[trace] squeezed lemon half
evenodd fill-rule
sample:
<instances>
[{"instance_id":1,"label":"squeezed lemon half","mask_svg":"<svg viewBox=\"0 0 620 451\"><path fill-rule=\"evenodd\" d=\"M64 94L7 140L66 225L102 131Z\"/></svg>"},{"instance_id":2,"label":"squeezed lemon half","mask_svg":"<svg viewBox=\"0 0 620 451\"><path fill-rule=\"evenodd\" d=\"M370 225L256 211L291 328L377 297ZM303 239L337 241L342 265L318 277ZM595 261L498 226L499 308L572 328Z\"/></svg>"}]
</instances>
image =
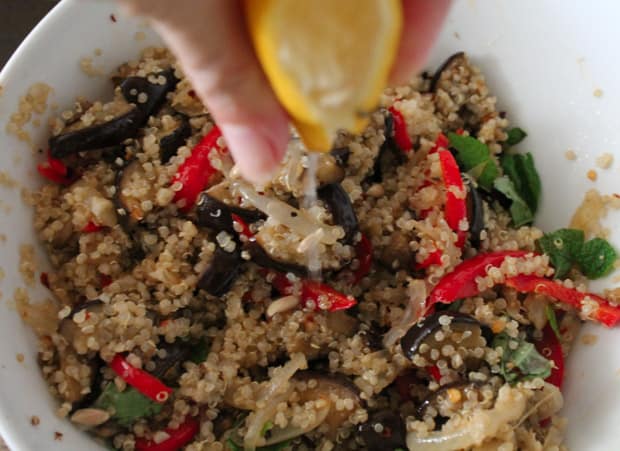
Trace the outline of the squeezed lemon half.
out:
<instances>
[{"instance_id":1,"label":"squeezed lemon half","mask_svg":"<svg viewBox=\"0 0 620 451\"><path fill-rule=\"evenodd\" d=\"M368 123L368 116L378 105L381 93L385 87L397 50L402 27L402 6L400 0L245 0L245 9L248 28L256 53L273 88L280 101L288 111L307 148L319 151L328 151L331 147L336 131L343 129L359 134Z\"/></svg>"}]
</instances>

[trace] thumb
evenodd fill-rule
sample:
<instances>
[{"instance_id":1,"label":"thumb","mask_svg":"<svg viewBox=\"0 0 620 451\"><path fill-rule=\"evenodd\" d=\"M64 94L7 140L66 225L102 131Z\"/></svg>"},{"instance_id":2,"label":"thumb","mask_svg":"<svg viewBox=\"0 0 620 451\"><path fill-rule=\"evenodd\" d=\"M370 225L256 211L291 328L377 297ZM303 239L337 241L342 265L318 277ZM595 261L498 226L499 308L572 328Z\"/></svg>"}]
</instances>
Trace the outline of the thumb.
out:
<instances>
[{"instance_id":1,"label":"thumb","mask_svg":"<svg viewBox=\"0 0 620 451\"><path fill-rule=\"evenodd\" d=\"M270 178L284 155L289 135L287 115L277 100L256 58L247 33L239 1L199 0L177 0L173 6L169 0L126 0L132 12L149 15L153 18L155 27L175 54L194 89L207 106L221 130L236 163L244 177L255 183L264 183Z\"/></svg>"}]
</instances>

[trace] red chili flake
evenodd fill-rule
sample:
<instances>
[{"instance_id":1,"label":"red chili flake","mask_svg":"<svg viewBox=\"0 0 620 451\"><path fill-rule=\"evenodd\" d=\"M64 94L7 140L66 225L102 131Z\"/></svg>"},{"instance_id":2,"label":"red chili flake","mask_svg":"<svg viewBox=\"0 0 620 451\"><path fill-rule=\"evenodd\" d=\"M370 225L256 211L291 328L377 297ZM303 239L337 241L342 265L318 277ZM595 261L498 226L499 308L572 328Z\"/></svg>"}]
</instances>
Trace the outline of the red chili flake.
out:
<instances>
[{"instance_id":1,"label":"red chili flake","mask_svg":"<svg viewBox=\"0 0 620 451\"><path fill-rule=\"evenodd\" d=\"M110 16L109 17L112 22L115 23L117 22L116 16L114 14L110 14Z\"/></svg>"},{"instance_id":2,"label":"red chili flake","mask_svg":"<svg viewBox=\"0 0 620 451\"><path fill-rule=\"evenodd\" d=\"M58 441L62 440L63 436L64 435L60 432L56 431L54 433L54 438L57 442Z\"/></svg>"},{"instance_id":3,"label":"red chili flake","mask_svg":"<svg viewBox=\"0 0 620 451\"><path fill-rule=\"evenodd\" d=\"M49 289L50 289L49 278L48 273L46 272L42 272L40 275L40 281L42 285Z\"/></svg>"}]
</instances>

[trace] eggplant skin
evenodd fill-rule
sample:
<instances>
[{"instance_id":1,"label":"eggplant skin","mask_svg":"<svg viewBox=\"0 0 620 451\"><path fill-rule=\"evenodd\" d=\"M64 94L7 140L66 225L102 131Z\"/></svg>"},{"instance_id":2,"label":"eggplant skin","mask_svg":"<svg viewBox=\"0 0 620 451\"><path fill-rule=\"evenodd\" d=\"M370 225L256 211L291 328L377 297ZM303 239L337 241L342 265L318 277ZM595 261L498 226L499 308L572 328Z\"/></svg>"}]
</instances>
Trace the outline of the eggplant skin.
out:
<instances>
[{"instance_id":1,"label":"eggplant skin","mask_svg":"<svg viewBox=\"0 0 620 451\"><path fill-rule=\"evenodd\" d=\"M437 84L438 84L444 71L450 68L452 65L465 57L465 52L461 51L454 54L447 58L445 62L440 66L434 74L431 80L430 85L430 92L435 92L437 88Z\"/></svg>"},{"instance_id":2,"label":"eggplant skin","mask_svg":"<svg viewBox=\"0 0 620 451\"><path fill-rule=\"evenodd\" d=\"M221 296L227 293L239 274L243 261L238 245L233 252L228 252L217 246L210 264L201 276L197 284L197 289L201 289L214 296Z\"/></svg>"},{"instance_id":3,"label":"eggplant skin","mask_svg":"<svg viewBox=\"0 0 620 451\"><path fill-rule=\"evenodd\" d=\"M160 150L160 159L162 163L167 163L172 157L176 155L178 148L184 145L186 141L192 134L192 130L189 121L185 115L179 115L180 125L167 135L162 137L159 142Z\"/></svg>"},{"instance_id":4,"label":"eggplant skin","mask_svg":"<svg viewBox=\"0 0 620 451\"><path fill-rule=\"evenodd\" d=\"M484 202L480 193L470 180L467 183L467 197L466 199L468 220L470 225L470 241L472 246L478 248L480 244L481 233L485 229L484 216Z\"/></svg>"},{"instance_id":5,"label":"eggplant skin","mask_svg":"<svg viewBox=\"0 0 620 451\"><path fill-rule=\"evenodd\" d=\"M282 273L291 273L304 278L308 276L308 271L306 267L293 263L277 260L270 256L268 252L257 242L255 240L251 240L243 244L244 250L248 251L253 262L262 267L269 268Z\"/></svg>"},{"instance_id":6,"label":"eggplant skin","mask_svg":"<svg viewBox=\"0 0 620 451\"><path fill-rule=\"evenodd\" d=\"M359 229L358 222L352 203L347 193L338 182L321 187L317 192L318 197L324 202L331 213L333 217L334 224L341 226L345 232L344 240L347 244L351 244L355 236Z\"/></svg>"},{"instance_id":7,"label":"eggplant skin","mask_svg":"<svg viewBox=\"0 0 620 451\"><path fill-rule=\"evenodd\" d=\"M442 316L448 316L452 318L452 324L466 324L478 327L482 330L484 329L480 322L468 315L458 312L442 311L438 311L412 326L403 337L401 340L401 347L404 353L409 359L413 359L421 344L429 337L442 328L439 319Z\"/></svg>"},{"instance_id":8,"label":"eggplant skin","mask_svg":"<svg viewBox=\"0 0 620 451\"><path fill-rule=\"evenodd\" d=\"M60 134L52 137L49 141L49 146L52 157L57 158L61 158L79 152L100 149L108 147L117 146L127 139L136 137L144 122L143 114L136 106L126 113L107 122Z\"/></svg>"},{"instance_id":9,"label":"eggplant skin","mask_svg":"<svg viewBox=\"0 0 620 451\"><path fill-rule=\"evenodd\" d=\"M406 427L405 423L398 412L388 410L372 413L367 422L358 426L358 432L366 446L368 451L377 451L392 450L400 448L407 449L406 442ZM375 427L379 425L382 427L382 432L377 432Z\"/></svg>"},{"instance_id":10,"label":"eggplant skin","mask_svg":"<svg viewBox=\"0 0 620 451\"><path fill-rule=\"evenodd\" d=\"M231 211L229 206L203 191L200 195L196 205L197 221L197 225L208 227L218 231L226 231L234 234L233 221Z\"/></svg>"},{"instance_id":11,"label":"eggplant skin","mask_svg":"<svg viewBox=\"0 0 620 451\"><path fill-rule=\"evenodd\" d=\"M135 104L145 117L145 121L159 109L165 101L167 93L174 90L179 80L174 74L174 68L168 68L166 70L150 74L146 77L131 76L126 78L120 85L120 89L127 102ZM159 78L162 75L166 81L162 84L156 83L152 83L147 79L151 77ZM143 93L147 96L145 102L139 102L138 96Z\"/></svg>"}]
</instances>

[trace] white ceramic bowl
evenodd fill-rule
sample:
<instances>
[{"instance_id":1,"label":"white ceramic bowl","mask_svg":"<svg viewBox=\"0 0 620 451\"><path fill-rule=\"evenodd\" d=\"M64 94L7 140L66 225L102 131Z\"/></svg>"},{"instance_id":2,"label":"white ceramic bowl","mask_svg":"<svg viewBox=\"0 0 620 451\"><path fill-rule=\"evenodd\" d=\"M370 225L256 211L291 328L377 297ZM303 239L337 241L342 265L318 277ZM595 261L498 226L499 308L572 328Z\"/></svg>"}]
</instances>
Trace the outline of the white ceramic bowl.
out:
<instances>
[{"instance_id":1,"label":"white ceramic bowl","mask_svg":"<svg viewBox=\"0 0 620 451\"><path fill-rule=\"evenodd\" d=\"M567 225L572 213L587 189L595 187L604 192L620 191L618 172L620 165L620 66L613 47L620 39L617 19L620 15L620 3L609 1L594 2L462 0L454 5L428 67L434 67L456 50L465 50L484 70L490 85L512 122L528 131L529 135L522 147L533 152L543 181L544 195L537 222L544 229L553 229ZM160 41L139 21L124 19L111 1L63 0L34 30L15 53L0 75L0 84L5 88L0 100L0 167L27 188L35 188L40 182L35 169L37 159L25 144L6 134L5 126L20 97L32 83L43 81L54 87L50 102L67 108L77 94L97 99L110 94L112 85L103 78L89 78L80 70L78 62L81 57L91 57L108 72L122 62L135 58L141 48ZM0 215L0 231L9 239L0 245L0 265L7 275L0 283L2 298L0 311L0 432L13 450L56 449L94 449L98 446L85 435L54 414L56 404L48 393L37 367L35 337L20 320L12 302L14 290L25 285L17 269L20 243L36 243L31 222L33 212L23 206L19 189L0 186L0 207L10 206L10 213ZM574 450L617 450L617 426L620 421L620 332L587 324L584 331L600 337L595 345L585 346L578 341L569 359L566 377L564 413L568 418L567 444ZM600 172L596 185L586 178L586 171L595 167L596 156L605 152L615 154L616 162L611 169ZM47 133L44 126L30 130L35 142L45 149ZM49 295L42 286L26 287L33 302ZM607 221L615 234L614 242L620 249L620 216ZM576 150L578 161L568 162L563 155L568 148ZM46 269L44 254L38 252L39 272ZM40 424L34 428L29 421L34 414L40 418ZM593 285L595 290L611 283L609 279ZM15 359L18 352L26 357L22 364ZM594 89L602 89L602 97L593 96ZM103 55L95 58L94 49L102 49ZM54 440L55 432L62 433L62 441ZM136 40L136 32L144 33L144 40ZM50 113L41 117L43 124Z\"/></svg>"}]
</instances>

